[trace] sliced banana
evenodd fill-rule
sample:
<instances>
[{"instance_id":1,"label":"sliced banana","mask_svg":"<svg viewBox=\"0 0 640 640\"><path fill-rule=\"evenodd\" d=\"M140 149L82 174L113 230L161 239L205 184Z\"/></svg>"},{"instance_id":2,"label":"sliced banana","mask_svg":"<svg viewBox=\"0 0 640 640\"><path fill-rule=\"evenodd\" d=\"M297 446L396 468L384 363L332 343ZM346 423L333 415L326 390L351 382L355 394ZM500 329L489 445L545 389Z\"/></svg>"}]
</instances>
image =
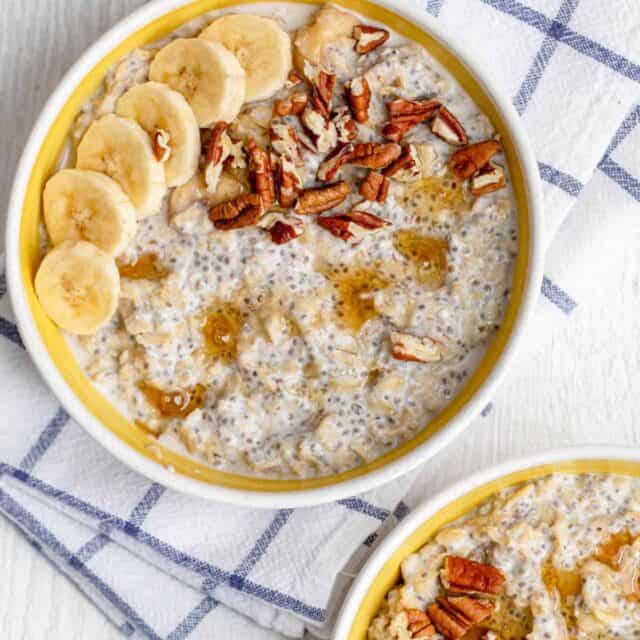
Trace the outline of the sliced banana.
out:
<instances>
[{"instance_id":1,"label":"sliced banana","mask_svg":"<svg viewBox=\"0 0 640 640\"><path fill-rule=\"evenodd\" d=\"M224 15L214 21L202 31L199 37L208 41L219 42L235 55L246 74L246 101L268 99L284 86L292 65L292 50L290 36L272 19L250 14Z\"/></svg>"},{"instance_id":2,"label":"sliced banana","mask_svg":"<svg viewBox=\"0 0 640 640\"><path fill-rule=\"evenodd\" d=\"M35 291L45 312L58 326L74 334L85 335L92 334L108 322L117 308L120 288L119 272L113 257L87 241L67 241L53 248L42 261L35 278Z\"/></svg>"},{"instance_id":3,"label":"sliced banana","mask_svg":"<svg viewBox=\"0 0 640 640\"><path fill-rule=\"evenodd\" d=\"M118 101L116 111L118 115L131 118L139 123L152 138L160 131L168 133L167 143L169 151L168 159L164 163L167 186L172 187L181 185L188 181L197 170L201 147L199 126L193 112L183 95L161 83L155 82L148 82L131 87Z\"/></svg>"},{"instance_id":4,"label":"sliced banana","mask_svg":"<svg viewBox=\"0 0 640 640\"><path fill-rule=\"evenodd\" d=\"M54 175L46 184L43 195L44 220L52 244L57 245L65 241L87 240L112 256L116 256L123 252L135 235L136 227L136 212L130 200L115 181L102 173L76 169L65 169Z\"/></svg>"},{"instance_id":5,"label":"sliced banana","mask_svg":"<svg viewBox=\"0 0 640 640\"><path fill-rule=\"evenodd\" d=\"M175 39L160 50L149 67L149 79L166 84L183 95L191 106L200 127L207 127L217 121L231 122L238 114L245 99L245 73L235 56L220 43L197 38Z\"/></svg>"},{"instance_id":6,"label":"sliced banana","mask_svg":"<svg viewBox=\"0 0 640 640\"><path fill-rule=\"evenodd\" d=\"M155 159L149 136L139 124L131 119L109 114L92 123L78 146L76 167L104 173L117 182L130 199L136 209L138 219L158 213L166 191L166 184L163 165Z\"/></svg>"}]
</instances>

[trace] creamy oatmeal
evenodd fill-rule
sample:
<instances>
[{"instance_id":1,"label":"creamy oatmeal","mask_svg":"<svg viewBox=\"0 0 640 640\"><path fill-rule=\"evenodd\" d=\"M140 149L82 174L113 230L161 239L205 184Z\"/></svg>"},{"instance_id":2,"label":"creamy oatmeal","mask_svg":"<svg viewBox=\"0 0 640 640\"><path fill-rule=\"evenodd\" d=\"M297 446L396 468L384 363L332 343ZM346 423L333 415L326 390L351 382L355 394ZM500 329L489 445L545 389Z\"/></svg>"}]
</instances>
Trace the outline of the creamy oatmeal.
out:
<instances>
[{"instance_id":1,"label":"creamy oatmeal","mask_svg":"<svg viewBox=\"0 0 640 640\"><path fill-rule=\"evenodd\" d=\"M370 625L369 640L424 638L507 640L599 640L640 638L640 479L607 474L555 475L499 492L465 517L437 533L424 547L404 560L401 569L401 582L389 592L380 612Z\"/></svg>"},{"instance_id":2,"label":"creamy oatmeal","mask_svg":"<svg viewBox=\"0 0 640 640\"><path fill-rule=\"evenodd\" d=\"M57 314L47 305L52 281L43 272L38 293L48 313L62 327L79 334L88 375L130 419L165 443L183 449L216 467L278 477L310 477L344 470L374 459L415 435L451 401L478 363L500 323L509 297L517 245L516 212L507 169L492 124L451 76L420 46L331 6L311 9L274 4L260 16L213 13L196 20L157 45L134 51L108 74L102 91L77 117L68 164L76 169L59 173L47 188L53 204L66 182L98 190L111 212L108 243L103 230L91 226L94 204L73 191L74 208L64 199L65 224L45 261L63 263L73 250L73 275L55 272L57 293L76 314ZM84 294L97 281L111 292L80 326ZM110 253L91 280L74 275L97 261L96 251ZM45 200L45 217L50 238L58 210ZM122 198L138 213L135 229L130 229ZM269 55L255 42L238 44L247 34L267 40ZM98 181L94 174L106 174L115 186Z\"/></svg>"}]
</instances>

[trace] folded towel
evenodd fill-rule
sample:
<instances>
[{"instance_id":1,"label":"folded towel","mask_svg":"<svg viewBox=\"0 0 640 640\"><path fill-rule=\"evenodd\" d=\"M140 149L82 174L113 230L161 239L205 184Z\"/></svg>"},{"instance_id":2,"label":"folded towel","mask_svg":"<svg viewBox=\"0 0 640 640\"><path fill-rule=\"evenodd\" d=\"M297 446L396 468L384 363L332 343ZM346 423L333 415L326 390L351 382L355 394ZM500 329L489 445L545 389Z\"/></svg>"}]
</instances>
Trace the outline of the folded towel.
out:
<instances>
[{"instance_id":1,"label":"folded towel","mask_svg":"<svg viewBox=\"0 0 640 640\"><path fill-rule=\"evenodd\" d=\"M23 348L14 323L3 277L0 281L0 398L4 418L0 423L0 510L128 636L144 638L271 638L302 635L307 628L317 636L330 637L332 618L353 575L376 543L407 511L402 499L411 486L412 474L363 495L320 507L264 511L216 504L174 493L134 473L110 456L70 419L40 379ZM533 141L542 179L548 242L557 236L551 247L532 342L540 349L551 324L569 320L577 304L589 300L590 269L602 269L617 256L615 248L640 227L640 105L636 104L640 79L640 5L634 0L526 0L428 0L423 7L465 45L515 104Z\"/></svg>"}]
</instances>

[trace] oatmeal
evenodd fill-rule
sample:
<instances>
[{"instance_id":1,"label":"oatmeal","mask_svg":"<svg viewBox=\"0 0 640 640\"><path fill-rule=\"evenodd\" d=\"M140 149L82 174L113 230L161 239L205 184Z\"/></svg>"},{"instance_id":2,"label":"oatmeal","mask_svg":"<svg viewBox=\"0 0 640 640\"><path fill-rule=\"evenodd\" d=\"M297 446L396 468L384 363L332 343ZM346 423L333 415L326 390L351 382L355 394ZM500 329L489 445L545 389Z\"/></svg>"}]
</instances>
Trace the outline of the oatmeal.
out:
<instances>
[{"instance_id":1,"label":"oatmeal","mask_svg":"<svg viewBox=\"0 0 640 640\"><path fill-rule=\"evenodd\" d=\"M90 378L134 422L172 447L180 447L217 468L276 477L309 477L342 471L375 459L420 432L449 403L474 370L501 322L510 293L517 245L516 211L507 168L494 127L454 79L420 46L330 5L292 11L282 2L267 16L215 12L192 22L158 44L131 53L108 74L102 92L83 108L71 135L76 168L62 170L44 197L47 230L61 218L60 243L50 250L39 273L38 295L52 319L79 339ZM73 283L78 271L91 271L85 282ZM95 184L92 198L73 194ZM60 199L62 187L74 197Z\"/></svg>"},{"instance_id":2,"label":"oatmeal","mask_svg":"<svg viewBox=\"0 0 640 640\"><path fill-rule=\"evenodd\" d=\"M437 533L424 547L404 560L401 569L401 582L389 592L379 613L369 627L368 640L386 640L430 637L451 640L463 637L491 640L579 640L633 639L640 636L640 483L638 479L608 474L554 475L501 491L460 520Z\"/></svg>"}]
</instances>

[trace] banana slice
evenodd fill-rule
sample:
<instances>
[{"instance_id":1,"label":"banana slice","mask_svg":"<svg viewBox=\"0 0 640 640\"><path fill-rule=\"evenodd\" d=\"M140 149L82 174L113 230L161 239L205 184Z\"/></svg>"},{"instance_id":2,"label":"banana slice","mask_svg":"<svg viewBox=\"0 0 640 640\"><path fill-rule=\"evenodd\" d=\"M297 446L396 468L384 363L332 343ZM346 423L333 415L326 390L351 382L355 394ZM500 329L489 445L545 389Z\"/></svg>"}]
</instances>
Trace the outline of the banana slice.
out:
<instances>
[{"instance_id":1,"label":"banana slice","mask_svg":"<svg viewBox=\"0 0 640 640\"><path fill-rule=\"evenodd\" d=\"M206 127L217 121L231 122L238 114L245 99L245 73L235 56L221 44L196 38L175 39L160 50L150 65L149 76L151 80L166 84L183 95L192 108L199 126Z\"/></svg>"},{"instance_id":2,"label":"banana slice","mask_svg":"<svg viewBox=\"0 0 640 640\"><path fill-rule=\"evenodd\" d=\"M78 146L76 167L104 173L117 182L130 199L136 209L138 219L158 213L166 191L166 184L163 165L154 156L149 136L139 124L133 120L109 114L92 123Z\"/></svg>"},{"instance_id":3,"label":"banana slice","mask_svg":"<svg viewBox=\"0 0 640 640\"><path fill-rule=\"evenodd\" d=\"M131 87L118 101L116 111L118 115L130 118L138 122L152 138L159 130L168 133L169 156L164 165L167 187L173 187L181 185L188 181L197 170L201 147L199 127L193 112L183 95L161 83L155 82L149 82Z\"/></svg>"},{"instance_id":4,"label":"banana slice","mask_svg":"<svg viewBox=\"0 0 640 640\"><path fill-rule=\"evenodd\" d=\"M58 326L74 334L85 335L92 334L107 323L117 308L120 289L119 273L113 257L87 241L67 241L53 248L42 261L35 278L35 291L45 312Z\"/></svg>"},{"instance_id":5,"label":"banana slice","mask_svg":"<svg viewBox=\"0 0 640 640\"><path fill-rule=\"evenodd\" d=\"M53 176L46 184L43 195L44 221L53 246L65 241L87 240L112 256L116 256L123 252L136 233L136 212L131 202L116 182L104 174L92 171L73 169L65 169Z\"/></svg>"},{"instance_id":6,"label":"banana slice","mask_svg":"<svg viewBox=\"0 0 640 640\"><path fill-rule=\"evenodd\" d=\"M269 98L285 85L292 63L291 39L288 34L272 19L250 14L222 15L201 32L199 37L208 41L219 42L235 55L246 74L246 101L262 100Z\"/></svg>"}]
</instances>

